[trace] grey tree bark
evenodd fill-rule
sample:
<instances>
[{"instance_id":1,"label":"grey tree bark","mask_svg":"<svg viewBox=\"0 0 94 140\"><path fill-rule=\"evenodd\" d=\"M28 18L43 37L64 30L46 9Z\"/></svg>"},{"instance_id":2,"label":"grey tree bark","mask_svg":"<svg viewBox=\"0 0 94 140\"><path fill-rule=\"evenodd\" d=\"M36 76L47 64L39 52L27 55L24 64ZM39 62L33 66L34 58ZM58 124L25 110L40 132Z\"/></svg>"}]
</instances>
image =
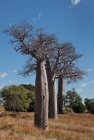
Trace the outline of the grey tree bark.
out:
<instances>
[{"instance_id":1,"label":"grey tree bark","mask_svg":"<svg viewBox=\"0 0 94 140\"><path fill-rule=\"evenodd\" d=\"M49 96L49 118L51 118L56 119L57 117L57 101L56 88L56 82L54 77L55 76L47 73L48 82Z\"/></svg>"},{"instance_id":2,"label":"grey tree bark","mask_svg":"<svg viewBox=\"0 0 94 140\"><path fill-rule=\"evenodd\" d=\"M60 114L64 113L64 80L61 76L58 81L58 96L57 100L58 106L58 114Z\"/></svg>"},{"instance_id":3,"label":"grey tree bark","mask_svg":"<svg viewBox=\"0 0 94 140\"><path fill-rule=\"evenodd\" d=\"M48 84L46 72L45 65L43 61L38 61L37 64L36 79L36 81L35 85L36 83L35 96L35 107L34 122L35 126L38 127L42 128L47 130L48 128Z\"/></svg>"}]
</instances>

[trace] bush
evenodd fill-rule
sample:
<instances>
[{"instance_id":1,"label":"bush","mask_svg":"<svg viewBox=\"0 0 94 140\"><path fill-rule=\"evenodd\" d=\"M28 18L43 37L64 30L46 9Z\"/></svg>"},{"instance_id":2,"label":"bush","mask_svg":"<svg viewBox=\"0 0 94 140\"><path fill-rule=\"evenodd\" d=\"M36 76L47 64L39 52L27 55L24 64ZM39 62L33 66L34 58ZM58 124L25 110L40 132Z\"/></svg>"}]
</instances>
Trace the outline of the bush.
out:
<instances>
[{"instance_id":1,"label":"bush","mask_svg":"<svg viewBox=\"0 0 94 140\"><path fill-rule=\"evenodd\" d=\"M34 108L35 100L35 92L30 93L28 94L28 98L31 100L29 104L29 106L27 110L29 112L34 112Z\"/></svg>"},{"instance_id":2,"label":"bush","mask_svg":"<svg viewBox=\"0 0 94 140\"><path fill-rule=\"evenodd\" d=\"M76 89L74 89L67 91L66 94L64 101L65 102L65 106L69 108L71 108L75 105L80 104L78 103L82 102L82 99L79 95L75 90Z\"/></svg>"},{"instance_id":3,"label":"bush","mask_svg":"<svg viewBox=\"0 0 94 140\"><path fill-rule=\"evenodd\" d=\"M90 113L94 114L94 98L92 99L85 98L84 102L87 109L89 113Z\"/></svg>"},{"instance_id":4,"label":"bush","mask_svg":"<svg viewBox=\"0 0 94 140\"><path fill-rule=\"evenodd\" d=\"M34 99L35 93L34 95L34 90L32 91L25 87L26 86L21 85L17 86L15 85L11 85L11 86L3 88L0 93L3 100L3 105L6 111L15 111L17 112L22 111L26 111L30 110L28 111L34 110ZM30 84L29 87L30 89Z\"/></svg>"},{"instance_id":5,"label":"bush","mask_svg":"<svg viewBox=\"0 0 94 140\"><path fill-rule=\"evenodd\" d=\"M75 113L84 113L85 111L85 107L81 102L77 104L74 104L72 108Z\"/></svg>"},{"instance_id":6,"label":"bush","mask_svg":"<svg viewBox=\"0 0 94 140\"><path fill-rule=\"evenodd\" d=\"M91 106L91 113L94 114L94 101Z\"/></svg>"},{"instance_id":7,"label":"bush","mask_svg":"<svg viewBox=\"0 0 94 140\"><path fill-rule=\"evenodd\" d=\"M63 114L72 114L73 112L74 111L70 108L65 108L63 112L65 113Z\"/></svg>"}]
</instances>

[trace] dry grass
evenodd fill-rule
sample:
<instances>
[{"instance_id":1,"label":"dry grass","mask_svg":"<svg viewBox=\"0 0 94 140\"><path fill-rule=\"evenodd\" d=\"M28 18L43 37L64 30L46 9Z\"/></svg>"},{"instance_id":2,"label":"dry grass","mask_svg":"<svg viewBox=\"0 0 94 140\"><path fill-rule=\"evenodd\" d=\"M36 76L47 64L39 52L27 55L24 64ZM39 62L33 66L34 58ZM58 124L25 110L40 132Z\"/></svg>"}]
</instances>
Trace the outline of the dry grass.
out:
<instances>
[{"instance_id":1,"label":"dry grass","mask_svg":"<svg viewBox=\"0 0 94 140\"><path fill-rule=\"evenodd\" d=\"M94 140L94 115L88 114L75 114L59 115L58 119L56 120L50 119L49 122L49 131L44 131L34 127L33 122L34 114L32 113L17 113L15 114L7 112L5 116L0 117L0 140Z\"/></svg>"}]
</instances>

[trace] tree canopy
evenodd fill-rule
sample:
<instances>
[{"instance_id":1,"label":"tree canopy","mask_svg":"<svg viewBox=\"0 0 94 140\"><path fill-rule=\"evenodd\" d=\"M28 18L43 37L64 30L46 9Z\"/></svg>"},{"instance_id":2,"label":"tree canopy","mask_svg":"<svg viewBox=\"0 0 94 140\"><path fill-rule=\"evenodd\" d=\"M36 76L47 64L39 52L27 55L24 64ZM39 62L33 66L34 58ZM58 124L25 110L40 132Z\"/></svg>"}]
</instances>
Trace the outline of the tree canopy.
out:
<instances>
[{"instance_id":1,"label":"tree canopy","mask_svg":"<svg viewBox=\"0 0 94 140\"><path fill-rule=\"evenodd\" d=\"M25 85L26 84L22 85L18 85L20 86L12 85L8 87L4 87L0 92L3 102L3 104L5 108L5 110L14 111L26 111L31 109L29 108L34 108L34 104L33 106L34 100L34 86L30 85ZM32 88L33 86L33 90L31 90ZM30 89L25 88L27 87Z\"/></svg>"}]
</instances>

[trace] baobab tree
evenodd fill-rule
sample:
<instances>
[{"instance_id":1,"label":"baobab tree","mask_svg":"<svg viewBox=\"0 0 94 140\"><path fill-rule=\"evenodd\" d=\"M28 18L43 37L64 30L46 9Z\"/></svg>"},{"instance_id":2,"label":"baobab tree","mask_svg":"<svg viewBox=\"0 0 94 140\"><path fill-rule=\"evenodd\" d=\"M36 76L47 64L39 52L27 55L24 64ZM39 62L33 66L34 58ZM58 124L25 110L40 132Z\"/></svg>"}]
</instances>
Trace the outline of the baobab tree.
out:
<instances>
[{"instance_id":1,"label":"baobab tree","mask_svg":"<svg viewBox=\"0 0 94 140\"><path fill-rule=\"evenodd\" d=\"M83 73L84 72L76 68L74 63L77 59L81 57L81 55L77 54L76 53L74 48L72 44L70 43L62 43L64 44L59 43L57 39L56 40L55 44L54 42L53 50L54 50L52 54L49 58L46 58L46 67L48 83L49 95L49 118L57 118L57 102L56 85L56 79L59 78L58 99L58 111L59 113L62 107L63 87L63 79L72 80L75 78L77 79L77 77L80 78ZM32 64L31 60L29 60L25 68L25 71L22 73L25 75L32 73L35 70L36 66L37 65L32 65ZM79 76L78 74L79 72Z\"/></svg>"},{"instance_id":2,"label":"baobab tree","mask_svg":"<svg viewBox=\"0 0 94 140\"><path fill-rule=\"evenodd\" d=\"M5 32L6 33L11 37L10 42L14 47L15 51L19 52L22 54L24 54L30 56L32 60L32 62L36 61L36 73L35 90L35 109L34 122L35 126L45 129L48 129L48 84L46 72L45 65L45 59L50 57L50 54L51 56L53 50L51 46L53 46L53 45L55 41L55 37L51 35L48 35L43 32L40 30L34 31L32 25L28 24L30 23L22 22L24 23L16 24L15 24L8 28ZM34 62L33 65L34 67Z\"/></svg>"},{"instance_id":3,"label":"baobab tree","mask_svg":"<svg viewBox=\"0 0 94 140\"><path fill-rule=\"evenodd\" d=\"M56 68L54 67L57 67L56 64L54 66L55 57L57 54L58 49L57 51L57 49L59 44L57 39L55 36L54 39L55 39L53 44L51 46L53 51L52 51L50 56L45 59L46 60L45 67L46 65L47 78L48 82L49 98L49 118L57 118L57 99L56 90L55 75ZM23 72L21 73L25 76L26 76L30 74L31 74L31 73L36 71L36 66L37 66L36 62L33 66L32 62L31 57L28 61L28 62L25 67Z\"/></svg>"},{"instance_id":4,"label":"baobab tree","mask_svg":"<svg viewBox=\"0 0 94 140\"><path fill-rule=\"evenodd\" d=\"M63 105L64 89L64 79L66 79L68 83L73 81L77 81L78 79L82 79L83 77L86 73L84 70L80 70L77 66L76 64L78 59L81 58L82 55L81 54L77 54L75 50L75 49L71 43L64 43L63 46L63 51L61 56L61 60L63 60L62 66L57 73L58 77L58 102L57 100L58 104L58 113L61 114L63 113Z\"/></svg>"},{"instance_id":5,"label":"baobab tree","mask_svg":"<svg viewBox=\"0 0 94 140\"><path fill-rule=\"evenodd\" d=\"M60 110L63 104L62 100L63 94L62 96L63 92L63 79L67 79L69 81L81 78L84 74L85 73L81 70L80 70L75 66L76 60L82 56L83 55L78 54L75 52L75 48L73 47L72 43L66 42L68 43L60 43L56 42L55 46L55 50L53 54L49 59L46 59L46 66L48 82L49 94L49 118L57 118L57 109L59 113L60 111ZM57 103L56 86L55 79L56 79L59 78L58 95L58 110L57 107Z\"/></svg>"},{"instance_id":6,"label":"baobab tree","mask_svg":"<svg viewBox=\"0 0 94 140\"><path fill-rule=\"evenodd\" d=\"M72 68L70 71L70 68L68 74L66 71L65 73L60 75L58 79L58 97L57 95L58 99L57 97L58 109L58 114L60 114L64 113L64 94L65 96L64 91L64 82L66 79L67 83L75 82L80 79L81 80L84 76L86 74L84 70L80 70L77 68Z\"/></svg>"},{"instance_id":7,"label":"baobab tree","mask_svg":"<svg viewBox=\"0 0 94 140\"><path fill-rule=\"evenodd\" d=\"M56 44L54 46L55 50L54 48L54 52L49 59L46 59L46 66L47 76L48 82L49 96L49 118L51 118L56 119L57 117L57 101L56 86L56 79L55 81L56 76L57 62L56 63L57 59L56 61L57 53L58 52L59 52L58 44L59 46L59 44L56 40Z\"/></svg>"}]
</instances>

